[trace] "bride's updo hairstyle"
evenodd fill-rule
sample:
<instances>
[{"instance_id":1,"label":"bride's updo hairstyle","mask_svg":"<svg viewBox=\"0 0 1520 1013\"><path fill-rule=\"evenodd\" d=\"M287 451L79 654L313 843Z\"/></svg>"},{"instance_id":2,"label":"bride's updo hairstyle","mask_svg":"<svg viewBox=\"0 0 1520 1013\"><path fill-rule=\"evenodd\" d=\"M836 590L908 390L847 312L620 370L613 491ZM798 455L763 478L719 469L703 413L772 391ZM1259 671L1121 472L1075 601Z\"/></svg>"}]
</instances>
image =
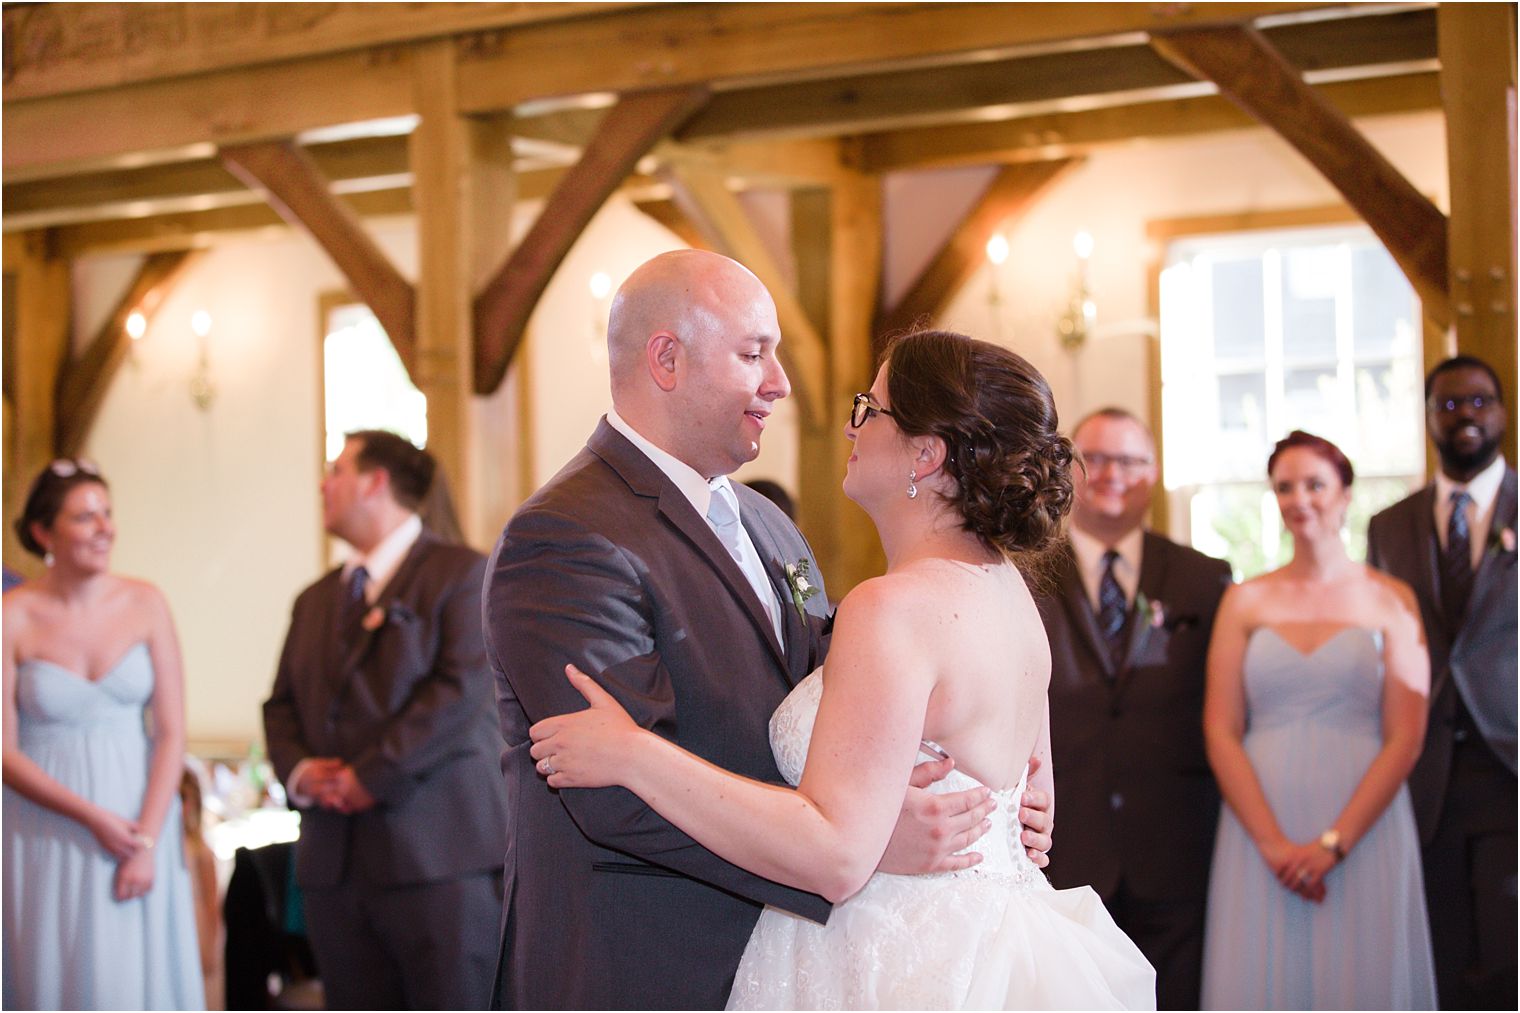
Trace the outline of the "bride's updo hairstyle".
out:
<instances>
[{"instance_id":1,"label":"bride's updo hairstyle","mask_svg":"<svg viewBox=\"0 0 1520 1013\"><path fill-rule=\"evenodd\" d=\"M904 436L938 436L949 451L943 468L954 482L954 490L945 497L963 519L963 526L989 548L1009 555L1040 553L1059 535L1063 519L1072 506L1072 444L1058 432L1058 417L1049 386L1042 375L1024 358L1002 347L952 332L932 330L909 333L895 339L886 351L887 389L893 421Z\"/></svg>"}]
</instances>

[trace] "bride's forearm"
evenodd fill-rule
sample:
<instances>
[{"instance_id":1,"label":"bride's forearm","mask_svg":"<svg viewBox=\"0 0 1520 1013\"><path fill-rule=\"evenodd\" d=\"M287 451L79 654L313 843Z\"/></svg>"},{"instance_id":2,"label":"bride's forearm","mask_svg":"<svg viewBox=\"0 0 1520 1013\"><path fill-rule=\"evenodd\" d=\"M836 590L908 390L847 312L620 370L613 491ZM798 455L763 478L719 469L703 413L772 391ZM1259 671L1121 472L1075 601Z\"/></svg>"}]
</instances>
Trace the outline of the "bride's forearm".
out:
<instances>
[{"instance_id":1,"label":"bride's forearm","mask_svg":"<svg viewBox=\"0 0 1520 1013\"><path fill-rule=\"evenodd\" d=\"M870 876L886 846L886 835L878 842L870 832L839 825L819 804L798 790L753 780L725 770L652 733L642 733L631 750L619 780L658 813L709 850L732 863L774 881L821 895L835 903L857 892Z\"/></svg>"}]
</instances>

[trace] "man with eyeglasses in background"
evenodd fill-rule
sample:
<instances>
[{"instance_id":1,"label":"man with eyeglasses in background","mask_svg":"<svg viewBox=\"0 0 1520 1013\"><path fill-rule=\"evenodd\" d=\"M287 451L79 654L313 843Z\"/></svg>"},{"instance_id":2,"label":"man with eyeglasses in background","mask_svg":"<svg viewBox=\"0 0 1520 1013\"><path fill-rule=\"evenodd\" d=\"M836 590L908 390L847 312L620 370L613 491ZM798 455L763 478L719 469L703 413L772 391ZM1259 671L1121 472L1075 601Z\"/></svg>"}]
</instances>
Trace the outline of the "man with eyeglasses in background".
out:
<instances>
[{"instance_id":1,"label":"man with eyeglasses in background","mask_svg":"<svg viewBox=\"0 0 1520 1013\"><path fill-rule=\"evenodd\" d=\"M1499 451L1508 423L1500 382L1492 367L1478 358L1461 354L1437 364L1426 377L1426 425L1441 468L1431 483L1373 517L1369 525L1368 562L1410 583L1419 599L1431 664L1431 704L1424 750L1408 780L1421 837L1427 903L1436 966L1439 1006L1444 1009L1513 1009L1517 1000L1516 788L1517 667L1516 474Z\"/></svg>"},{"instance_id":2,"label":"man with eyeglasses in background","mask_svg":"<svg viewBox=\"0 0 1520 1013\"><path fill-rule=\"evenodd\" d=\"M1202 722L1206 654L1216 608L1231 576L1230 566L1142 527L1158 472L1154 437L1136 415L1110 406L1080 420L1071 437L1085 467L1074 469L1075 498L1067 547L1058 554L1038 601L1050 642L1053 665L1049 692L1053 770L1061 823L1060 846L1051 853L1049 877L1057 889L1092 884L1117 922L1156 968L1159 1009L1198 1009L1205 903L1220 798L1204 752Z\"/></svg>"}]
</instances>

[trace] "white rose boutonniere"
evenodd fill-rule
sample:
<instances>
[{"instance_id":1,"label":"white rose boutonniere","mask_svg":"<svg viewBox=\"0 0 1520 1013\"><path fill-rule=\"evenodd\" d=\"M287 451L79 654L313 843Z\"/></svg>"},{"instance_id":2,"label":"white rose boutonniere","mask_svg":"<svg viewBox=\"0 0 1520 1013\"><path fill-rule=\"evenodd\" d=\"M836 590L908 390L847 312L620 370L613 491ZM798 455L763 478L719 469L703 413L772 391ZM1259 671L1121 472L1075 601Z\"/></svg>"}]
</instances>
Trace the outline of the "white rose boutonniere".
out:
<instances>
[{"instance_id":1,"label":"white rose boutonniere","mask_svg":"<svg viewBox=\"0 0 1520 1013\"><path fill-rule=\"evenodd\" d=\"M805 602L817 593L819 588L810 581L810 562L804 558L794 563L785 563L784 569L793 604L801 618L806 619Z\"/></svg>"}]
</instances>

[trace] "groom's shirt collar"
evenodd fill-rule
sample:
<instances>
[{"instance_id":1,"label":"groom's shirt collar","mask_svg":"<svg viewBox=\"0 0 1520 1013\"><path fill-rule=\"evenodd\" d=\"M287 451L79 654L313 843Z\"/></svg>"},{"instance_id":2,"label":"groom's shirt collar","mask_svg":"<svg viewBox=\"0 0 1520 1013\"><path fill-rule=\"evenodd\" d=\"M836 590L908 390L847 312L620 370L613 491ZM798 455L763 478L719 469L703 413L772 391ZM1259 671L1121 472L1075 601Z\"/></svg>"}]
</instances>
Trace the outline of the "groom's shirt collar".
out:
<instances>
[{"instance_id":1,"label":"groom's shirt collar","mask_svg":"<svg viewBox=\"0 0 1520 1013\"><path fill-rule=\"evenodd\" d=\"M613 409L609 409L606 418L611 427L624 436L666 476L692 505L700 517L707 517L713 489L709 481L688 465L657 446L639 433Z\"/></svg>"}]
</instances>

